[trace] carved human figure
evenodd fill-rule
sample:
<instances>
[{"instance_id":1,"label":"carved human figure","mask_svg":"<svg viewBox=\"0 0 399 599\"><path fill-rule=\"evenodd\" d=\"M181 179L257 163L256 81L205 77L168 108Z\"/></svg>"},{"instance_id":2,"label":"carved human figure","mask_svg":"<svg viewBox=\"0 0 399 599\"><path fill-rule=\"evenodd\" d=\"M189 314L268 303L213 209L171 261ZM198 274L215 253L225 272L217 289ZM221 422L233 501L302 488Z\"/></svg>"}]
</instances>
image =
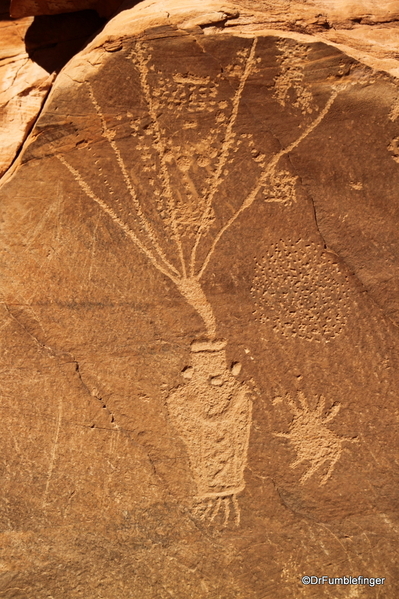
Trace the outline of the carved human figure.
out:
<instances>
[{"instance_id":1,"label":"carved human figure","mask_svg":"<svg viewBox=\"0 0 399 599\"><path fill-rule=\"evenodd\" d=\"M235 363L229 368L226 361L225 349L226 341L195 341L191 347L191 366L184 368L182 375L188 381L170 394L167 400L169 415L187 449L193 476L197 486L197 492L195 513L202 519L214 520L219 513L224 511L224 524L229 521L231 504L235 513L234 519L238 525L240 516L236 495L245 488L244 476L250 432L252 405L250 388L244 383L237 380L241 364Z\"/></svg>"}]
</instances>

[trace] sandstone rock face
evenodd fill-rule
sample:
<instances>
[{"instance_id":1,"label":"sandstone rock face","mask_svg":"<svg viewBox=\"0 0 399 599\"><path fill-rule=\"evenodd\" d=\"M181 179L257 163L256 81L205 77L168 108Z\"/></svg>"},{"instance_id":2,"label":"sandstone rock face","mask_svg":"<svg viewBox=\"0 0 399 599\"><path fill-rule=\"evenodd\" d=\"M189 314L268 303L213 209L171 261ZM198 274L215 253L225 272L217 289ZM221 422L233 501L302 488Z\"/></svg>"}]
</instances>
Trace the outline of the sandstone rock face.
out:
<instances>
[{"instance_id":1,"label":"sandstone rock face","mask_svg":"<svg viewBox=\"0 0 399 599\"><path fill-rule=\"evenodd\" d=\"M211 3L205 12L162 2L165 17L149 2L118 15L60 74L24 150L1 185L2 321L1 415L3 420L0 505L0 592L9 599L185 598L396 597L398 593L398 339L399 101L397 81L385 72L374 71L334 46L301 35L239 25L236 33L226 22L240 18L232 9ZM303 576L355 577L358 584L302 584ZM359 576L380 581L372 583L360 584Z\"/></svg>"},{"instance_id":2,"label":"sandstone rock face","mask_svg":"<svg viewBox=\"0 0 399 599\"><path fill-rule=\"evenodd\" d=\"M162 26L168 9L173 19L178 15L178 22L190 22L189 14L194 15L195 25L208 33L219 33L225 29L237 33L255 33L266 28L298 32L333 45L372 68L386 71L395 76L399 76L399 63L397 57L397 49L399 42L399 28L395 26L399 18L398 2L381 3L374 0L358 2L315 0L303 2L241 0L233 5L222 4L207 1L198 6L186 0L176 0L165 5L148 1L140 4L135 18L140 21L140 14L148 20L150 12L152 26ZM0 176L9 167L40 112L43 102L54 79L47 76L42 69L50 73L57 71L70 58L101 25L91 14L94 8L101 16L108 17L121 7L121 1L107 2L73 0L58 2L15 0L11 3L11 14L19 22L0 22L1 34L0 49ZM70 16L62 14L58 21L51 21L52 17L43 16L41 21L24 18L33 15L54 15L81 11ZM8 14L9 1L0 3L0 11ZM137 2L133 1L124 5L126 9ZM125 9L124 16L129 19L130 11ZM116 30L115 34L116 40L120 33Z\"/></svg>"},{"instance_id":3,"label":"sandstone rock face","mask_svg":"<svg viewBox=\"0 0 399 599\"><path fill-rule=\"evenodd\" d=\"M8 20L0 21L0 176L4 173L11 163L37 116L51 85L52 77L41 67L30 59L24 44L24 37L34 18L26 18L16 22Z\"/></svg>"},{"instance_id":4,"label":"sandstone rock face","mask_svg":"<svg viewBox=\"0 0 399 599\"><path fill-rule=\"evenodd\" d=\"M30 131L39 114L45 99L54 80L56 74L66 63L104 23L93 10L76 13L32 18L30 17L14 21L8 19L0 20L0 168L0 176L7 170Z\"/></svg>"}]
</instances>

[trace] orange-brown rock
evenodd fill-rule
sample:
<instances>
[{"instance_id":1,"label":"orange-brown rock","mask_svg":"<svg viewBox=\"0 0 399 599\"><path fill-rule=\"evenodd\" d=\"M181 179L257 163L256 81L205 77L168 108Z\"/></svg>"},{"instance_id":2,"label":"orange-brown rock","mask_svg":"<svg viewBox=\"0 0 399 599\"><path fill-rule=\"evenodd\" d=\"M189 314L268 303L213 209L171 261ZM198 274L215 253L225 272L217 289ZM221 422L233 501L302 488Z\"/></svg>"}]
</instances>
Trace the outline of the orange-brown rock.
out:
<instances>
[{"instance_id":1,"label":"orange-brown rock","mask_svg":"<svg viewBox=\"0 0 399 599\"><path fill-rule=\"evenodd\" d=\"M24 44L24 37L34 18L29 17L15 22L10 20L0 20L0 177L11 163L36 118L51 85L52 77L41 67L30 59Z\"/></svg>"},{"instance_id":2,"label":"orange-brown rock","mask_svg":"<svg viewBox=\"0 0 399 599\"><path fill-rule=\"evenodd\" d=\"M93 41L62 70L23 150L0 187L2 268L1 381L0 595L12 599L177 599L398 597L398 375L399 148L399 101L397 80L385 71L373 69L340 48L307 35L246 22L241 7L207 2L196 8L188 2L146 2L115 17Z\"/></svg>"},{"instance_id":3,"label":"orange-brown rock","mask_svg":"<svg viewBox=\"0 0 399 599\"><path fill-rule=\"evenodd\" d=\"M40 111L52 81L43 71L42 67L49 72L56 71L76 52L100 25L87 9L95 9L100 15L108 17L120 7L121 2L102 2L75 0L59 3L55 2L15 0L11 8L13 17L25 17L33 15L51 15L80 10L81 14L63 15L57 20L44 16L32 23L32 19L0 22L2 33L0 49L0 175L5 171L12 161ZM236 33L263 30L267 28L290 31L310 35L316 40L324 41L335 46L371 67L399 76L397 49L399 42L399 30L397 26L399 11L397 2L382 3L371 0L359 2L329 2L318 0L308 2L266 1L241 0L233 6L203 3L201 16L192 3L175 1L170 6L173 15L173 10L196 14L204 30L218 32L225 28L230 29ZM165 13L161 4L150 2L149 7L153 14L152 21L162 23ZM3 1L1 9L5 16L9 8L9 2ZM141 6L148 12L145 1ZM17 54L9 55L18 47Z\"/></svg>"},{"instance_id":4,"label":"orange-brown rock","mask_svg":"<svg viewBox=\"0 0 399 599\"><path fill-rule=\"evenodd\" d=\"M38 17L29 17L15 21L8 19L0 20L0 176L5 172L12 162L36 119L52 84L55 75L74 54L79 51L87 40L104 23L93 10L79 13Z\"/></svg>"}]
</instances>

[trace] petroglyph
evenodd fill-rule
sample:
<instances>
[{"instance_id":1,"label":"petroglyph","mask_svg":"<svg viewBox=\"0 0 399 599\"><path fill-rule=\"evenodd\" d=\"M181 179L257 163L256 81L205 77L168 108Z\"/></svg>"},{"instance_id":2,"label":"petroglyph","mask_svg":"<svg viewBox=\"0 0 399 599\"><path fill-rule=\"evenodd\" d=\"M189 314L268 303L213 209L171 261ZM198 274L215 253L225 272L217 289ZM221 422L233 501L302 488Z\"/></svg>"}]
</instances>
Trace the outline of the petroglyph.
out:
<instances>
[{"instance_id":1,"label":"petroglyph","mask_svg":"<svg viewBox=\"0 0 399 599\"><path fill-rule=\"evenodd\" d=\"M392 155L393 160L398 163L399 163L399 137L395 138L395 140L394 138L388 148Z\"/></svg>"},{"instance_id":2,"label":"petroglyph","mask_svg":"<svg viewBox=\"0 0 399 599\"><path fill-rule=\"evenodd\" d=\"M275 79L275 97L281 106L285 106L289 96L290 90L293 90L296 96L293 106L300 109L303 114L310 113L314 111L313 98L312 93L306 87L304 83L304 69L307 58L308 48L291 40L283 40L276 43L280 53L277 59L280 66L280 73Z\"/></svg>"},{"instance_id":3,"label":"petroglyph","mask_svg":"<svg viewBox=\"0 0 399 599\"><path fill-rule=\"evenodd\" d=\"M280 161L308 137L326 116L339 93L335 88L316 118L306 125L292 142L267 158L257 147L251 134L238 135L236 127L247 82L257 69L256 37L235 54L227 68L212 78L187 71L168 73L154 63L150 46L139 40L126 56L132 66L132 76L139 88L141 101L136 113L129 111L122 115L107 112L106 99L96 96L96 83L84 84L102 137L101 152L94 145L89 147L97 174L91 182L82 173L77 158L56 152L57 157L70 173L78 186L126 236L155 269L170 280L204 323L204 345L192 345L192 363L181 373L186 383L170 394L167 403L171 420L187 448L194 479L197 485L195 512L198 517L211 522L239 520L238 494L245 488L244 471L247 458L252 403L249 384L236 380L241 367L237 362L228 369L224 348L216 344L217 324L212 307L203 290L201 280L213 257L222 237L256 200L279 203L286 207L296 201L297 178L280 167ZM237 155L244 147L245 155L254 168L254 183L249 189L245 189L238 205L217 221L216 210L222 207L217 201L238 160ZM178 139L168 130L170 118L182 134ZM306 96L295 83L302 107ZM114 191L119 177L119 192Z\"/></svg>"},{"instance_id":4,"label":"petroglyph","mask_svg":"<svg viewBox=\"0 0 399 599\"><path fill-rule=\"evenodd\" d=\"M159 256L168 267L177 274L177 270L170 264L168 262L156 238L154 231L152 227L144 215L141 205L138 199L136 191L133 186L120 152L118 147L114 140L115 136L115 131L111 131L107 126L104 116L93 92L92 86L88 83L90 97L102 124L103 130L103 136L108 140L116 158L119 167L122 174L125 185L128 190L138 217L154 247Z\"/></svg>"},{"instance_id":5,"label":"petroglyph","mask_svg":"<svg viewBox=\"0 0 399 599\"><path fill-rule=\"evenodd\" d=\"M59 402L58 413L55 432L54 437L52 448L50 454L49 464L46 483L44 493L42 504L42 508L45 509L47 502L48 494L55 463L59 441L60 432L62 423L63 404L61 396Z\"/></svg>"},{"instance_id":6,"label":"petroglyph","mask_svg":"<svg viewBox=\"0 0 399 599\"><path fill-rule=\"evenodd\" d=\"M219 341L193 342L191 349L192 364L183 370L182 377L188 381L171 393L167 399L168 411L172 422L182 439L187 449L193 476L197 486L197 493L193 508L194 514L202 520L217 520L221 517L225 526L229 521L231 516L238 526L240 519L240 513L236 495L245 488L244 471L247 459L251 423L252 405L250 387L234 378L240 373L240 364L234 363L228 369L224 347L227 342Z\"/></svg>"},{"instance_id":7,"label":"petroglyph","mask_svg":"<svg viewBox=\"0 0 399 599\"><path fill-rule=\"evenodd\" d=\"M271 178L269 187L265 188L264 195L267 202L275 202L289 205L296 202L296 186L298 177L291 175L286 169L275 173Z\"/></svg>"},{"instance_id":8,"label":"petroglyph","mask_svg":"<svg viewBox=\"0 0 399 599\"><path fill-rule=\"evenodd\" d=\"M141 86L150 119L149 130L152 135L152 141L159 157L159 165L161 181L162 181L163 194L166 199L167 212L169 219L171 234L176 244L182 270L182 275L186 276L186 270L181 240L176 218L176 204L171 184L169 171L167 165L167 148L161 126L157 116L157 110L149 83L149 70L148 66L151 59L151 55L145 52L141 43L136 44L136 52L130 56L138 71Z\"/></svg>"},{"instance_id":9,"label":"petroglyph","mask_svg":"<svg viewBox=\"0 0 399 599\"><path fill-rule=\"evenodd\" d=\"M224 234L233 224L237 219L246 209L250 207L257 198L260 191L264 189L273 177L277 167L282 157L288 154L296 148L303 140L307 138L310 134L323 120L330 110L335 100L343 87L334 89L324 108L314 120L308 126L299 137L285 148L276 153L264 168L261 173L256 183L239 208L228 221L219 231L215 237L210 250L207 255L199 272L199 278L204 273L215 250L217 245Z\"/></svg>"},{"instance_id":10,"label":"petroglyph","mask_svg":"<svg viewBox=\"0 0 399 599\"><path fill-rule=\"evenodd\" d=\"M339 403L333 405L331 409L324 416L325 408L325 398L322 396L318 399L314 409L310 409L308 401L303 392L299 391L297 401L293 400L288 393L285 398L289 405L294 416L288 433L272 433L276 437L288 439L297 455L297 459L291 464L291 468L295 468L304 462L308 462L308 468L299 479L302 484L318 471L328 465L328 469L321 477L320 485L326 484L333 472L335 465L340 458L344 450L342 446L344 442L357 443L358 438L347 438L336 434L325 425L336 417L341 407ZM280 396L273 400L274 405L284 401Z\"/></svg>"},{"instance_id":11,"label":"petroglyph","mask_svg":"<svg viewBox=\"0 0 399 599\"><path fill-rule=\"evenodd\" d=\"M394 122L398 119L399 115L399 94L395 99L392 105L391 110L389 115L389 119Z\"/></svg>"},{"instance_id":12,"label":"petroglyph","mask_svg":"<svg viewBox=\"0 0 399 599\"><path fill-rule=\"evenodd\" d=\"M342 274L338 265L334 263L330 257L313 243L300 240L294 243L280 242L274 245L271 253L256 263L255 274L251 291L256 306L255 314L261 323L271 324L274 331L288 338L296 338L319 342L332 340L341 334L347 323L350 311L349 296L349 285L346 275Z\"/></svg>"}]
</instances>

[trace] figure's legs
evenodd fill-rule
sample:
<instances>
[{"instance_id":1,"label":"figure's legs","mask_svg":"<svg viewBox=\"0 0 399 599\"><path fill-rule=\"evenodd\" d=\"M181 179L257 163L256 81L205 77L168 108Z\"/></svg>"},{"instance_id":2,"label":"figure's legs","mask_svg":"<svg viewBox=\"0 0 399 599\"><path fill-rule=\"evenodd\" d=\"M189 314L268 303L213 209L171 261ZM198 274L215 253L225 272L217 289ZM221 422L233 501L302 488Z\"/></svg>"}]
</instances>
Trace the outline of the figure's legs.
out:
<instances>
[{"instance_id":1,"label":"figure's legs","mask_svg":"<svg viewBox=\"0 0 399 599\"><path fill-rule=\"evenodd\" d=\"M224 514L223 523L223 527L227 526L230 520L233 511L233 517L235 525L238 526L240 522L240 509L236 495L225 495L227 496L209 497L206 504L206 498L202 499L199 499L198 503L192 510L194 517L198 518L203 522L207 520L209 524L215 521L219 513ZM232 505L233 510L231 508Z\"/></svg>"},{"instance_id":2,"label":"figure's legs","mask_svg":"<svg viewBox=\"0 0 399 599\"><path fill-rule=\"evenodd\" d=\"M228 524L230 513L230 496L226 496L228 497L225 497L223 502L224 504L224 508L225 516L223 524L223 525L225 528Z\"/></svg>"},{"instance_id":3,"label":"figure's legs","mask_svg":"<svg viewBox=\"0 0 399 599\"><path fill-rule=\"evenodd\" d=\"M235 518L234 518L236 526L239 526L240 522L240 510L237 498L235 494L233 495L232 496L232 501L235 513Z\"/></svg>"},{"instance_id":4,"label":"figure's legs","mask_svg":"<svg viewBox=\"0 0 399 599\"><path fill-rule=\"evenodd\" d=\"M215 508L212 515L211 514L210 520L212 521L215 519L219 512L221 507L222 501L222 497L218 497L217 501L216 502Z\"/></svg>"}]
</instances>

